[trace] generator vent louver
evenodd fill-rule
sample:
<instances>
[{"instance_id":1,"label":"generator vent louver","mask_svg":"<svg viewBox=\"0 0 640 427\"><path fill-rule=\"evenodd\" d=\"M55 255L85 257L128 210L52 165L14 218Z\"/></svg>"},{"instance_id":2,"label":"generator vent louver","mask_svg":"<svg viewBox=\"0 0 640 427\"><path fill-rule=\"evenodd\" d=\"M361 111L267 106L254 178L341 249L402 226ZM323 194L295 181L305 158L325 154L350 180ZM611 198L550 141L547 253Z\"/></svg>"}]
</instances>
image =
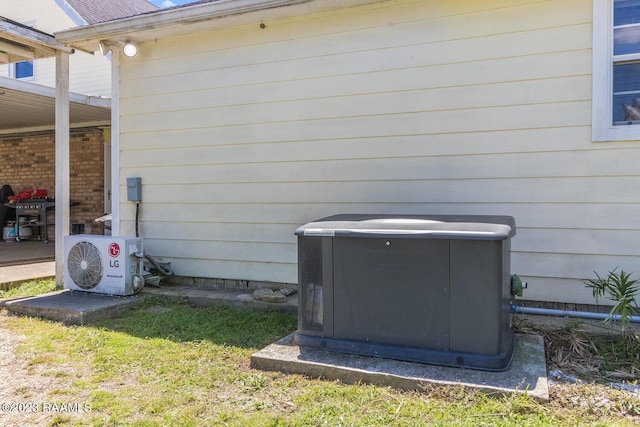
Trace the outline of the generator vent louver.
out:
<instances>
[{"instance_id":1,"label":"generator vent louver","mask_svg":"<svg viewBox=\"0 0 640 427\"><path fill-rule=\"evenodd\" d=\"M67 261L69 274L71 279L79 288L86 290L95 288L101 282L103 275L103 263L101 254L97 247L91 243L86 241L82 241L75 244L69 251Z\"/></svg>"}]
</instances>

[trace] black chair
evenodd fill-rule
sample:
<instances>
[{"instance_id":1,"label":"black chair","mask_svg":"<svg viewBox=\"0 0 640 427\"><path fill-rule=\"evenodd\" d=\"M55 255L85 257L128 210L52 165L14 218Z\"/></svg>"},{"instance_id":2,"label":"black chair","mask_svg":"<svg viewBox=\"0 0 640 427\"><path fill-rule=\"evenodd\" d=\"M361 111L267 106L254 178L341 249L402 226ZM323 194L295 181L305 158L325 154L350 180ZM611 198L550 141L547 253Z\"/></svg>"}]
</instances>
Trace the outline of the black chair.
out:
<instances>
[{"instance_id":1,"label":"black chair","mask_svg":"<svg viewBox=\"0 0 640 427\"><path fill-rule=\"evenodd\" d=\"M0 228L4 228L9 221L15 221L15 209L4 205L9 202L9 197L15 195L10 185L4 184L0 189Z\"/></svg>"}]
</instances>

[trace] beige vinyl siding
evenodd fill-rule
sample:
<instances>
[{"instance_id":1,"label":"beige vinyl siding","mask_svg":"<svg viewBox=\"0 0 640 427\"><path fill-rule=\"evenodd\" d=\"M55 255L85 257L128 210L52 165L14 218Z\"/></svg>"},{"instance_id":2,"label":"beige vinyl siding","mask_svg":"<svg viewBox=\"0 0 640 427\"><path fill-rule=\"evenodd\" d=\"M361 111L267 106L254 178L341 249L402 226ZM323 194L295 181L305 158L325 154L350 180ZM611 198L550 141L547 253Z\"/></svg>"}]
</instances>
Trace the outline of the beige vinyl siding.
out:
<instances>
[{"instance_id":1,"label":"beige vinyl siding","mask_svg":"<svg viewBox=\"0 0 640 427\"><path fill-rule=\"evenodd\" d=\"M100 54L100 51L93 55L82 52L77 52L70 57L70 91L87 95L111 98L111 63L109 58Z\"/></svg>"},{"instance_id":2,"label":"beige vinyl siding","mask_svg":"<svg viewBox=\"0 0 640 427\"><path fill-rule=\"evenodd\" d=\"M142 176L141 230L149 253L169 259L178 275L284 282L297 282L295 227L320 217L344 212L407 213L505 214L515 216L518 232L513 241L512 269L531 283L525 297L533 299L593 303L581 280L619 266L640 273L640 258L637 253L640 180L636 163L640 149L638 142L591 143L591 2L586 0L421 1L399 0L344 10L265 23L198 34L140 45L137 58L121 58L121 195L122 234L133 234L135 205L126 201L125 178Z\"/></svg>"}]
</instances>

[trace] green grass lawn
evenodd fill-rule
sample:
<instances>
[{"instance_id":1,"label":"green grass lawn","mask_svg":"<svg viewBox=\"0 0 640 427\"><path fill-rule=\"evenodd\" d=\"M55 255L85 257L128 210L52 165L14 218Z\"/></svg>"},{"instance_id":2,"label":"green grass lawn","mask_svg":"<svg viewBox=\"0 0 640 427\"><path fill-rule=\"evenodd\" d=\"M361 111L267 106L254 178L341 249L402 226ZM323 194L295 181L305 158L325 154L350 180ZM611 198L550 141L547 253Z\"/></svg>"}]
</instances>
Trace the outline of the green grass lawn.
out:
<instances>
[{"instance_id":1,"label":"green grass lawn","mask_svg":"<svg viewBox=\"0 0 640 427\"><path fill-rule=\"evenodd\" d=\"M11 298L20 298L33 296L56 290L55 289L55 281L51 280L36 280L23 283L17 286L7 290L0 290L0 299Z\"/></svg>"},{"instance_id":2,"label":"green grass lawn","mask_svg":"<svg viewBox=\"0 0 640 427\"><path fill-rule=\"evenodd\" d=\"M48 321L3 315L1 326L25 337L18 349L20 359L35 374L54 380L57 385L46 391L48 402L76 402L86 409L82 414L52 414L45 425L140 426L475 426L483 425L500 426L637 425L640 404L627 394L597 386L553 388L550 402L541 403L525 395L488 395L464 388L435 386L425 390L409 392L368 385L346 385L339 382L311 379L303 376L253 370L248 366L251 353L296 330L296 318L290 315L221 307L195 308L180 300L150 297L125 316L89 326L71 327ZM33 393L27 388L17 389L27 401ZM0 413L0 426L5 415Z\"/></svg>"}]
</instances>

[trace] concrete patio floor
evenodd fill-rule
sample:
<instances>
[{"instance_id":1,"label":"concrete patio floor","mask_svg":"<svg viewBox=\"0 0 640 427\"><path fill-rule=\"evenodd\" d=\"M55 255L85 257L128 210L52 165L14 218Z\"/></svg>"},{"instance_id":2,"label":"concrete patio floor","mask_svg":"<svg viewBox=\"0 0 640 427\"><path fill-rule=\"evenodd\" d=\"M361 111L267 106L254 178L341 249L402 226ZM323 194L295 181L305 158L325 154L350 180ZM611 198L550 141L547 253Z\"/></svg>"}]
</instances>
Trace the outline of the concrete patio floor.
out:
<instances>
[{"instance_id":1,"label":"concrete patio floor","mask_svg":"<svg viewBox=\"0 0 640 427\"><path fill-rule=\"evenodd\" d=\"M46 244L40 241L21 241L21 243L0 241L0 290L6 290L10 287L26 281L45 279L55 277L55 246L52 241Z\"/></svg>"},{"instance_id":2,"label":"concrete patio floor","mask_svg":"<svg viewBox=\"0 0 640 427\"><path fill-rule=\"evenodd\" d=\"M35 240L24 240L18 243L14 241L8 242L4 241L0 241L0 267L20 265L54 261L55 257L55 244L52 240L47 243Z\"/></svg>"}]
</instances>

